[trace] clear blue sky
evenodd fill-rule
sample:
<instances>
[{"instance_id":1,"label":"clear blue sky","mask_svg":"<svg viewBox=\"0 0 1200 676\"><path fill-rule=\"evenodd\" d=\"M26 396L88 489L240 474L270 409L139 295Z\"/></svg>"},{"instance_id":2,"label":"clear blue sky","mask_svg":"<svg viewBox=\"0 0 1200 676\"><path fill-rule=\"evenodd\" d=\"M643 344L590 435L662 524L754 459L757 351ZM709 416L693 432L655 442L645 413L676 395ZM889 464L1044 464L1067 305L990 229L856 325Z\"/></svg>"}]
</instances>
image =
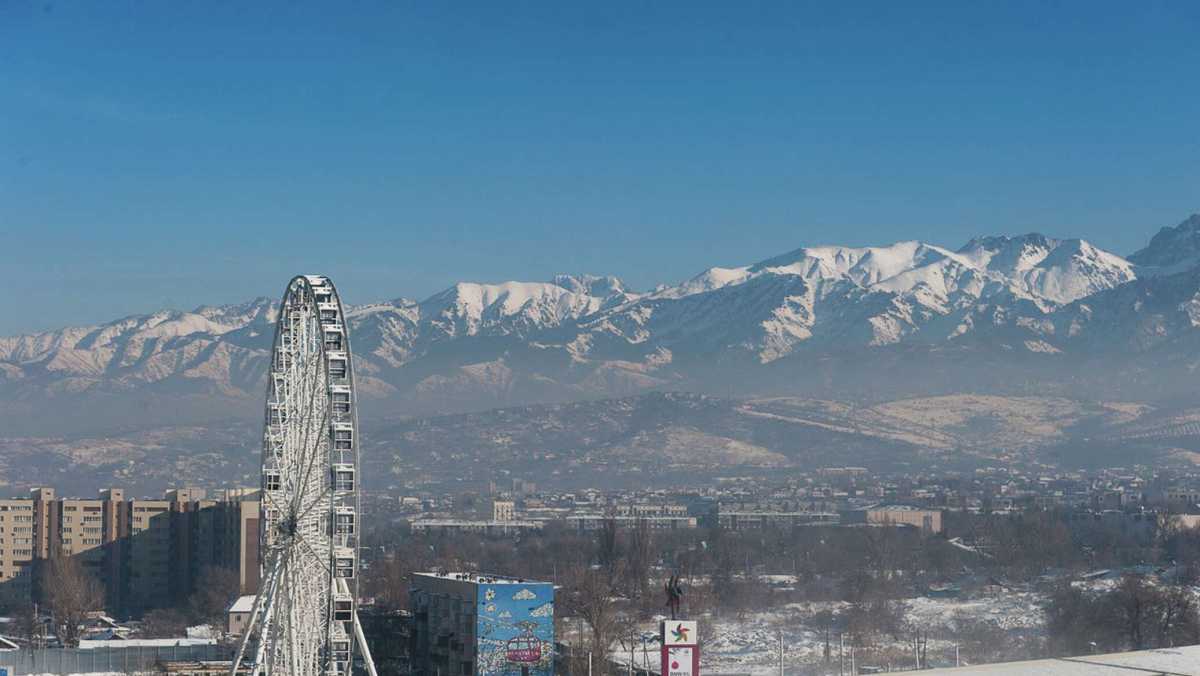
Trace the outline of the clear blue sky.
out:
<instances>
[{"instance_id":1,"label":"clear blue sky","mask_svg":"<svg viewBox=\"0 0 1200 676\"><path fill-rule=\"evenodd\" d=\"M544 279L557 272L615 273L641 288L685 278L711 265L743 265L808 243L872 244L917 238L957 248L973 234L1031 232L1084 237L1124 255L1200 207L1200 2L947 2L943 3L571 2L29 2L0 0L0 258L7 289L0 297L0 334L103 320L165 306L184 308L278 294L289 275L302 270L331 273L354 303L400 296L421 298L458 280Z\"/></svg>"}]
</instances>

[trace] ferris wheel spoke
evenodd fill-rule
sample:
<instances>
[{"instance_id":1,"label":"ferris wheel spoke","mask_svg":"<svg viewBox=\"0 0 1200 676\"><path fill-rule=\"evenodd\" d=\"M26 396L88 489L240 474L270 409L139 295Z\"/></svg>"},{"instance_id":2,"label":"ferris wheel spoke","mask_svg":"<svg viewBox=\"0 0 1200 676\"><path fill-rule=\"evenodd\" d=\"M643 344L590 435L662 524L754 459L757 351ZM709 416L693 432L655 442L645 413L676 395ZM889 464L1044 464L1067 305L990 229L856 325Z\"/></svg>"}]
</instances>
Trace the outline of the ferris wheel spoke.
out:
<instances>
[{"instance_id":1,"label":"ferris wheel spoke","mask_svg":"<svg viewBox=\"0 0 1200 676\"><path fill-rule=\"evenodd\" d=\"M306 360L306 377L305 382L310 384L308 388L308 401L302 418L304 435L300 442L301 452L299 466L301 472L299 476L299 486L307 487L311 476L312 466L318 459L320 434L313 435L314 426L312 418L318 409L318 392L321 388L317 373L318 369L314 366L321 357L321 353L316 353L310 359ZM297 491L294 497L294 511L298 511L301 507L299 501L303 495L303 491ZM327 416L327 409L321 413Z\"/></svg>"}]
</instances>

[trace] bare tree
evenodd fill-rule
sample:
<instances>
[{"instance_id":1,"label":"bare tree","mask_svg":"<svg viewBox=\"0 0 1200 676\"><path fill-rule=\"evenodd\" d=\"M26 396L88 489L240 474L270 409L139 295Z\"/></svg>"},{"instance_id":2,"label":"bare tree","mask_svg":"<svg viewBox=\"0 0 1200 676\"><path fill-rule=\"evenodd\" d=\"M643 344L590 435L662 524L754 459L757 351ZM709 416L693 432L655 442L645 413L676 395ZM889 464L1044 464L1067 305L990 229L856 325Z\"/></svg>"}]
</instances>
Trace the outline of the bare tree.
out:
<instances>
[{"instance_id":1,"label":"bare tree","mask_svg":"<svg viewBox=\"0 0 1200 676\"><path fill-rule=\"evenodd\" d=\"M154 609L145 614L142 620L142 635L147 638L175 638L185 635L188 624L188 617L178 610L171 608Z\"/></svg>"},{"instance_id":2,"label":"bare tree","mask_svg":"<svg viewBox=\"0 0 1200 676\"><path fill-rule=\"evenodd\" d=\"M600 565L606 569L612 577L613 573L621 558L617 530L617 522L611 515L605 518L597 538L597 554Z\"/></svg>"},{"instance_id":3,"label":"bare tree","mask_svg":"<svg viewBox=\"0 0 1200 676\"><path fill-rule=\"evenodd\" d=\"M646 595L649 589L649 575L653 557L653 539L648 524L645 519L638 519L634 527L628 531L628 550L626 570L626 577L630 584L631 595L635 598L641 598Z\"/></svg>"},{"instance_id":4,"label":"bare tree","mask_svg":"<svg viewBox=\"0 0 1200 676\"><path fill-rule=\"evenodd\" d=\"M13 618L15 625L15 633L17 637L25 642L30 648L39 648L45 646L45 627L38 615L36 606L27 600L21 607L17 608Z\"/></svg>"},{"instance_id":5,"label":"bare tree","mask_svg":"<svg viewBox=\"0 0 1200 676\"><path fill-rule=\"evenodd\" d=\"M570 613L585 621L591 633L590 644L594 665L599 665L596 673L603 674L611 645L617 636L622 621L615 602L616 588L615 581L620 578L619 570L611 578L607 570L588 567L580 567L571 572L569 583L565 589L565 605Z\"/></svg>"},{"instance_id":6,"label":"bare tree","mask_svg":"<svg viewBox=\"0 0 1200 676\"><path fill-rule=\"evenodd\" d=\"M228 568L208 566L201 570L198 583L195 590L188 600L188 608L191 621L200 624L221 625L229 607L238 597L240 590L240 580L237 571Z\"/></svg>"},{"instance_id":7,"label":"bare tree","mask_svg":"<svg viewBox=\"0 0 1200 676\"><path fill-rule=\"evenodd\" d=\"M52 614L55 633L65 647L78 647L81 626L86 619L88 612L103 608L104 592L99 582L84 570L78 558L59 556L50 560L43 572L42 589L48 608Z\"/></svg>"}]
</instances>

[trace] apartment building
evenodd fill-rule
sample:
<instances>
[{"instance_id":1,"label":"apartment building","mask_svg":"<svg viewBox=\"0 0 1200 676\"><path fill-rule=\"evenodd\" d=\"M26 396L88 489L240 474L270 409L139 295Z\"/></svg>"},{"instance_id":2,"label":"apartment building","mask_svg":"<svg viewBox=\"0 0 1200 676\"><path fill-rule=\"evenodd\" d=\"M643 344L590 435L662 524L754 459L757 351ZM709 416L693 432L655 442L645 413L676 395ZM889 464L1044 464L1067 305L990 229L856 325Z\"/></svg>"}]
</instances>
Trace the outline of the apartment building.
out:
<instances>
[{"instance_id":1,"label":"apartment building","mask_svg":"<svg viewBox=\"0 0 1200 676\"><path fill-rule=\"evenodd\" d=\"M163 499L129 499L121 488L106 489L95 499L57 497L51 488L38 488L29 497L0 500L0 594L28 598L33 590L32 571L39 561L72 556L106 585L106 604L113 613L136 615L148 610L180 603L191 594L209 565L237 570L243 593L255 593L258 581L258 494L249 490L226 491L217 499L208 499L202 489L188 488L168 491Z\"/></svg>"},{"instance_id":2,"label":"apartment building","mask_svg":"<svg viewBox=\"0 0 1200 676\"><path fill-rule=\"evenodd\" d=\"M31 591L32 569L34 557L34 521L32 500L12 499L0 499L0 590L11 598L28 597Z\"/></svg>"}]
</instances>

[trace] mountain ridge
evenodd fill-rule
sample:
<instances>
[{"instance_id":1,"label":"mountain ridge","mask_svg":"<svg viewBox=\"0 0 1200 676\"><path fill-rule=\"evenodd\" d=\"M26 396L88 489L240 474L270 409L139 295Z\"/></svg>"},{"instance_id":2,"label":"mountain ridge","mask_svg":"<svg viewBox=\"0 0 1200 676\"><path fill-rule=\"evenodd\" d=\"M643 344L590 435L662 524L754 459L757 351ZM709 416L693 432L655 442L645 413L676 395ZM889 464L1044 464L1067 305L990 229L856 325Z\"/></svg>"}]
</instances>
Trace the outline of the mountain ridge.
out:
<instances>
[{"instance_id":1,"label":"mountain ridge","mask_svg":"<svg viewBox=\"0 0 1200 676\"><path fill-rule=\"evenodd\" d=\"M787 386L839 389L863 381L851 395L871 397L894 385L870 384L872 367L881 381L898 367L945 371L946 349L962 356L963 389L972 388L984 363L1002 373L983 373L992 388L1074 387L1095 378L1078 367L1103 354L1108 375L1131 373L1130 383L1147 383L1162 371L1177 381L1199 367L1191 351L1200 344L1200 214L1157 234L1129 260L1079 239L1058 239L1039 234L977 237L955 250L914 240L876 247L806 246L741 267L713 267L677 284L638 293L613 276L558 275L546 282L458 283L421 301L401 298L346 308L363 402L382 410L418 413L627 395L658 389L717 391L733 387L750 394L789 394ZM244 303L133 315L102 324L0 338L0 420L12 421L36 402L103 401L103 411L119 410L123 400L154 398L152 409L177 407L176 418L188 421L195 397L212 399L204 410L238 410L261 397L276 302L262 297ZM819 363L846 364L818 380L812 373ZM948 372L946 388L957 386Z\"/></svg>"}]
</instances>

